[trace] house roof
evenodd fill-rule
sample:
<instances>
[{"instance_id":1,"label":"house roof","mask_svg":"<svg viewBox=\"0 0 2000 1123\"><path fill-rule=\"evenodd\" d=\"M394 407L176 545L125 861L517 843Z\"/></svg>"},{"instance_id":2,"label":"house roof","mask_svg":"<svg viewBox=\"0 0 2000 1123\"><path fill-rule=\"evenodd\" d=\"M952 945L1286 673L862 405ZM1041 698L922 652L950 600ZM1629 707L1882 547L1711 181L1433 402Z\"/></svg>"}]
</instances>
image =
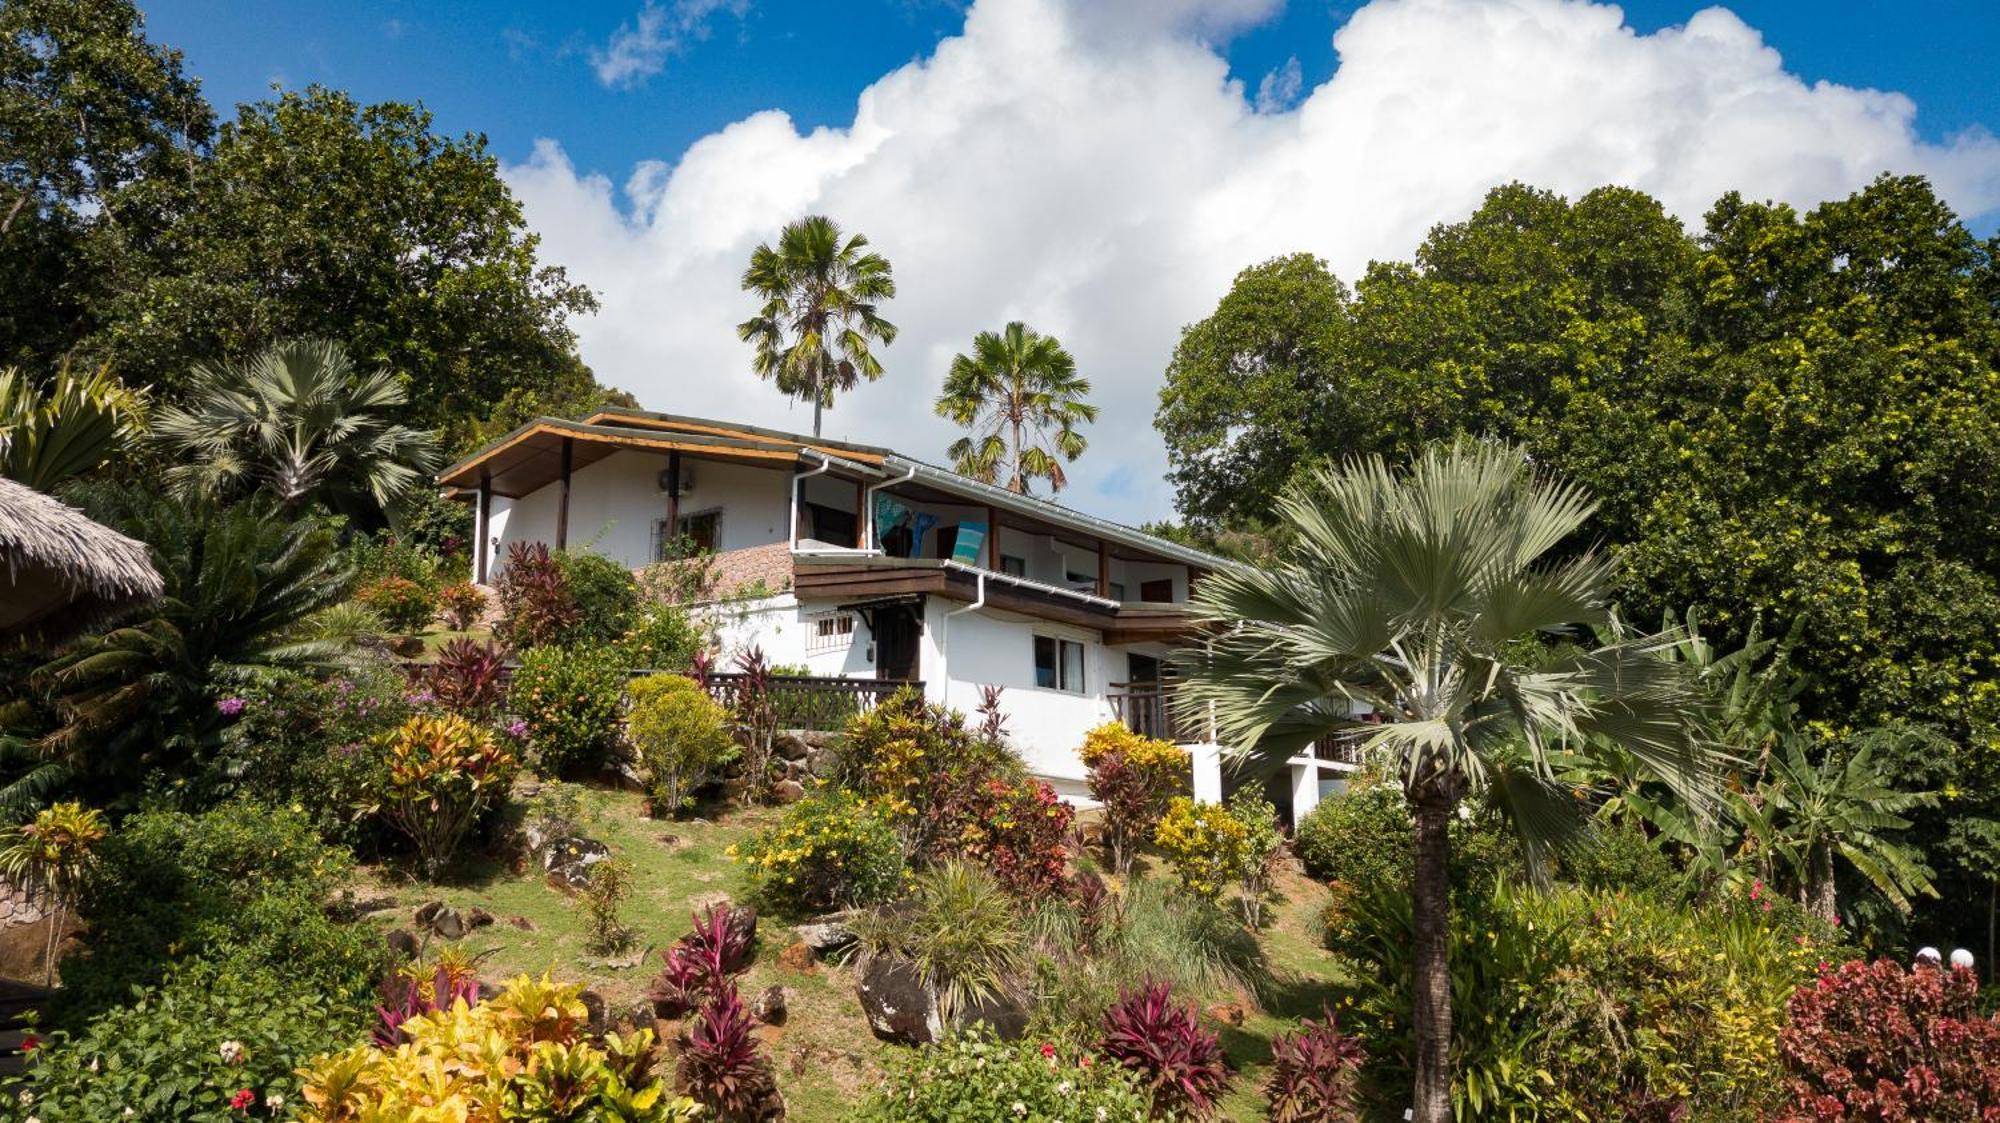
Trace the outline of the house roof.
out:
<instances>
[{"instance_id":1,"label":"house roof","mask_svg":"<svg viewBox=\"0 0 2000 1123\"><path fill-rule=\"evenodd\" d=\"M83 513L49 496L11 480L0 478L0 637L28 636L52 642L128 607L159 597L164 583L154 567L147 546L87 518Z\"/></svg>"},{"instance_id":2,"label":"house roof","mask_svg":"<svg viewBox=\"0 0 2000 1123\"><path fill-rule=\"evenodd\" d=\"M874 482L893 481L887 489L942 503L984 506L1003 511L1041 531L1090 547L1102 540L1115 556L1158 558L1207 569L1232 568L1238 563L1113 521L1089 515L1039 497L1023 495L881 447L788 433L744 424L631 409L606 408L579 422L539 417L464 458L441 473L441 485L472 492L484 481L493 494L517 499L560 479L562 446L568 441L573 471L625 449L779 467L789 465L816 466L826 461L849 476Z\"/></svg>"}]
</instances>

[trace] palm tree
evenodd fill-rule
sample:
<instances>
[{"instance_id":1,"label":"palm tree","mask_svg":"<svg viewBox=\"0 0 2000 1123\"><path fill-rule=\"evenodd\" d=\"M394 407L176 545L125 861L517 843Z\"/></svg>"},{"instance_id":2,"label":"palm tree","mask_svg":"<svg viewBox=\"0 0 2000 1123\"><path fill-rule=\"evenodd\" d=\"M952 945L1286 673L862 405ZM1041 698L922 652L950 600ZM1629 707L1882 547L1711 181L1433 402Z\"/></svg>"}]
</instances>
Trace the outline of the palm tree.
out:
<instances>
[{"instance_id":1,"label":"palm tree","mask_svg":"<svg viewBox=\"0 0 2000 1123\"><path fill-rule=\"evenodd\" d=\"M420 485L439 459L434 435L396 423L408 397L396 375L383 369L360 373L340 343L300 338L267 346L246 362L195 369L187 404L163 409L156 420L156 434L183 462L168 472L169 480L187 495L229 495L249 490L265 490L292 512L311 500L372 525L380 525L396 500Z\"/></svg>"},{"instance_id":2,"label":"palm tree","mask_svg":"<svg viewBox=\"0 0 2000 1123\"><path fill-rule=\"evenodd\" d=\"M15 368L0 369L0 475L44 493L93 469L119 453L144 431L144 396L123 386L106 366L88 375L77 375L65 367L45 392Z\"/></svg>"},{"instance_id":3,"label":"palm tree","mask_svg":"<svg viewBox=\"0 0 2000 1123\"><path fill-rule=\"evenodd\" d=\"M1595 505L1578 487L1533 474L1518 450L1489 443L1427 449L1408 469L1393 470L1379 456L1310 472L1281 497L1279 511L1293 533L1267 569L1223 569L1203 579L1193 600L1197 613L1217 627L1203 648L1182 655L1189 680L1176 701L1190 717L1213 713L1225 741L1265 762L1280 761L1329 734L1351 734L1387 773L1398 777L1415 818L1413 898L1415 1120L1442 1123L1451 1118L1451 1015L1448 964L1448 823L1464 797L1481 793L1511 818L1537 873L1549 849L1585 823L1587 807L1557 781L1551 767L1558 754L1612 744L1635 759L1689 804L1712 814L1720 799L1721 756L1695 736L1688 716L1698 697L1682 664L1665 656L1675 636L1629 636L1617 624L1610 601L1612 566L1595 552L1551 553L1581 529ZM1593 639L1592 627L1610 630L1609 640Z\"/></svg>"},{"instance_id":4,"label":"palm tree","mask_svg":"<svg viewBox=\"0 0 2000 1123\"><path fill-rule=\"evenodd\" d=\"M1083 400L1090 392L1090 382L1076 374L1074 360L1055 338L1039 334L1014 320L999 333L982 332L975 338L972 354L955 356L935 408L938 414L974 431L953 443L948 450L959 472L990 484L1005 474L1008 490L1026 495L1031 480L1048 479L1052 491L1059 491L1068 483L1061 462L1075 460L1087 446L1076 425L1096 420L1098 409Z\"/></svg>"},{"instance_id":5,"label":"palm tree","mask_svg":"<svg viewBox=\"0 0 2000 1123\"><path fill-rule=\"evenodd\" d=\"M892 344L898 329L878 314L878 305L896 294L890 263L878 253L864 252L869 243L865 235L844 236L833 219L811 215L785 227L775 249L767 243L758 245L741 280L742 288L765 301L757 314L737 326L739 338L755 344L754 368L759 377L773 380L783 394L814 402L813 435L820 436L822 410L831 406L835 392L850 390L861 380L880 379L883 370L871 348L871 341Z\"/></svg>"}]
</instances>

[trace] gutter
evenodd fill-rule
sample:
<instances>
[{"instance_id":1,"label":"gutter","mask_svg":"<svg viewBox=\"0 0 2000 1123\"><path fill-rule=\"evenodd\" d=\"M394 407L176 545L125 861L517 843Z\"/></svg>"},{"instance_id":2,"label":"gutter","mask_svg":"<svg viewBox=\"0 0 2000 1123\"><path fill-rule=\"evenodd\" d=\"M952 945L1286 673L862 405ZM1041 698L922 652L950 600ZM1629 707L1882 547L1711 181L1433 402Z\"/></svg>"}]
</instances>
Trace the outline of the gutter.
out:
<instances>
[{"instance_id":1,"label":"gutter","mask_svg":"<svg viewBox=\"0 0 2000 1123\"><path fill-rule=\"evenodd\" d=\"M818 468L808 471L795 473L792 479L790 494L790 505L789 544L792 551L797 551L799 540L799 519L803 481L812 477L826 473L832 468L834 461L831 457L811 449L802 449L800 453L801 457L809 455L817 457L820 462Z\"/></svg>"}]
</instances>

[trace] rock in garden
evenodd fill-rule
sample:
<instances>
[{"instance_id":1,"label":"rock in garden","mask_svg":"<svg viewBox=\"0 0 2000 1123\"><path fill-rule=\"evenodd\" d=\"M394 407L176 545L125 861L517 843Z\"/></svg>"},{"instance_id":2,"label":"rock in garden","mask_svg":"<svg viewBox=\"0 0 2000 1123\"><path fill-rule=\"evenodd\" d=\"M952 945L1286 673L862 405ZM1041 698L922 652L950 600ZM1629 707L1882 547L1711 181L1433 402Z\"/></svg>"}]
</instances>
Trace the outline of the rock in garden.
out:
<instances>
[{"instance_id":1,"label":"rock in garden","mask_svg":"<svg viewBox=\"0 0 2000 1123\"><path fill-rule=\"evenodd\" d=\"M407 929L398 928L386 933L385 940L388 946L399 959L416 959L420 953L421 944L417 935Z\"/></svg>"},{"instance_id":2,"label":"rock in garden","mask_svg":"<svg viewBox=\"0 0 2000 1123\"><path fill-rule=\"evenodd\" d=\"M489 926L495 923L495 916L482 907L474 906L466 912L465 919L468 929L475 929Z\"/></svg>"},{"instance_id":3,"label":"rock in garden","mask_svg":"<svg viewBox=\"0 0 2000 1123\"><path fill-rule=\"evenodd\" d=\"M934 995L925 984L921 970L908 960L892 955L864 954L856 964L857 995L872 1032L879 1039L897 1044L919 1045L932 1043L942 1037L944 1026Z\"/></svg>"},{"instance_id":4,"label":"rock in garden","mask_svg":"<svg viewBox=\"0 0 2000 1123\"><path fill-rule=\"evenodd\" d=\"M771 789L771 797L773 802L779 805L788 805L796 803L805 798L806 792L804 787L799 781L786 779L774 784Z\"/></svg>"},{"instance_id":5,"label":"rock in garden","mask_svg":"<svg viewBox=\"0 0 2000 1123\"><path fill-rule=\"evenodd\" d=\"M587 1014L588 1031L592 1036L601 1037L608 1029L608 1007L603 997L593 990L585 989L578 997L585 1007Z\"/></svg>"},{"instance_id":6,"label":"rock in garden","mask_svg":"<svg viewBox=\"0 0 2000 1123\"><path fill-rule=\"evenodd\" d=\"M524 931L536 931L536 925L531 920L525 916L516 915L510 918L508 922L510 925Z\"/></svg>"},{"instance_id":7,"label":"rock in garden","mask_svg":"<svg viewBox=\"0 0 2000 1123\"><path fill-rule=\"evenodd\" d=\"M804 942L795 942L782 949L778 958L779 965L784 968L802 973L810 974L816 972L813 948Z\"/></svg>"},{"instance_id":8,"label":"rock in garden","mask_svg":"<svg viewBox=\"0 0 2000 1123\"><path fill-rule=\"evenodd\" d=\"M1243 1026L1247 1013L1241 1002L1216 1003L1208 1007L1207 1014L1213 1021L1231 1026Z\"/></svg>"},{"instance_id":9,"label":"rock in garden","mask_svg":"<svg viewBox=\"0 0 2000 1123\"><path fill-rule=\"evenodd\" d=\"M785 1022L787 1015L787 994L784 986L774 985L767 988L758 995L752 1006L752 1014L759 1021L769 1025L780 1025Z\"/></svg>"},{"instance_id":10,"label":"rock in garden","mask_svg":"<svg viewBox=\"0 0 2000 1123\"><path fill-rule=\"evenodd\" d=\"M652 1002L642 999L629 1007L623 1019L632 1030L657 1028L658 1018Z\"/></svg>"},{"instance_id":11,"label":"rock in garden","mask_svg":"<svg viewBox=\"0 0 2000 1123\"><path fill-rule=\"evenodd\" d=\"M837 914L808 923L795 926L794 931L800 941L811 949L816 955L823 957L853 944L858 936L848 925L844 914Z\"/></svg>"},{"instance_id":12,"label":"rock in garden","mask_svg":"<svg viewBox=\"0 0 2000 1123\"><path fill-rule=\"evenodd\" d=\"M463 937L467 930L465 919L459 911L439 901L432 901L418 907L413 916L419 930L427 931L443 939L456 940Z\"/></svg>"},{"instance_id":13,"label":"rock in garden","mask_svg":"<svg viewBox=\"0 0 2000 1123\"><path fill-rule=\"evenodd\" d=\"M587 887L590 877L590 867L609 858L612 854L606 844L592 839L576 836L558 840L549 846L544 861L548 882L552 887L572 891L579 891Z\"/></svg>"},{"instance_id":14,"label":"rock in garden","mask_svg":"<svg viewBox=\"0 0 2000 1123\"><path fill-rule=\"evenodd\" d=\"M782 732L777 737L774 744L775 753L779 759L787 761L796 761L805 759L811 753L811 746L806 739L795 732Z\"/></svg>"}]
</instances>

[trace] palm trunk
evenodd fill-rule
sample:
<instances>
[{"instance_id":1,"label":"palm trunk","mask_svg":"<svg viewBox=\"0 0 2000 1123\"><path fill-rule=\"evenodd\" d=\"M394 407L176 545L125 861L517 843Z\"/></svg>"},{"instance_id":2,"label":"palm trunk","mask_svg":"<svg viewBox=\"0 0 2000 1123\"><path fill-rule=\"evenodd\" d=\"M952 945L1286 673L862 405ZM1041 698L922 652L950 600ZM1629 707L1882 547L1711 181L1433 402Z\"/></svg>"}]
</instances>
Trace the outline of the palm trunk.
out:
<instances>
[{"instance_id":1,"label":"palm trunk","mask_svg":"<svg viewBox=\"0 0 2000 1123\"><path fill-rule=\"evenodd\" d=\"M1433 790L1414 801L1415 831L1415 866L1412 899L1414 969L1413 990L1413 1026L1415 1038L1415 1081L1412 1119L1417 1123L1448 1123L1452 1120L1450 1047L1453 1034L1449 966L1448 833L1453 801Z\"/></svg>"},{"instance_id":2,"label":"palm trunk","mask_svg":"<svg viewBox=\"0 0 2000 1123\"><path fill-rule=\"evenodd\" d=\"M1808 906L1815 917L1830 925L1837 921L1837 894L1831 847L1823 843L1813 849L1810 862L1811 880L1811 899Z\"/></svg>"},{"instance_id":3,"label":"palm trunk","mask_svg":"<svg viewBox=\"0 0 2000 1123\"><path fill-rule=\"evenodd\" d=\"M815 387L814 400L813 429L813 435L815 439L820 438L821 434L823 405L821 392Z\"/></svg>"}]
</instances>

